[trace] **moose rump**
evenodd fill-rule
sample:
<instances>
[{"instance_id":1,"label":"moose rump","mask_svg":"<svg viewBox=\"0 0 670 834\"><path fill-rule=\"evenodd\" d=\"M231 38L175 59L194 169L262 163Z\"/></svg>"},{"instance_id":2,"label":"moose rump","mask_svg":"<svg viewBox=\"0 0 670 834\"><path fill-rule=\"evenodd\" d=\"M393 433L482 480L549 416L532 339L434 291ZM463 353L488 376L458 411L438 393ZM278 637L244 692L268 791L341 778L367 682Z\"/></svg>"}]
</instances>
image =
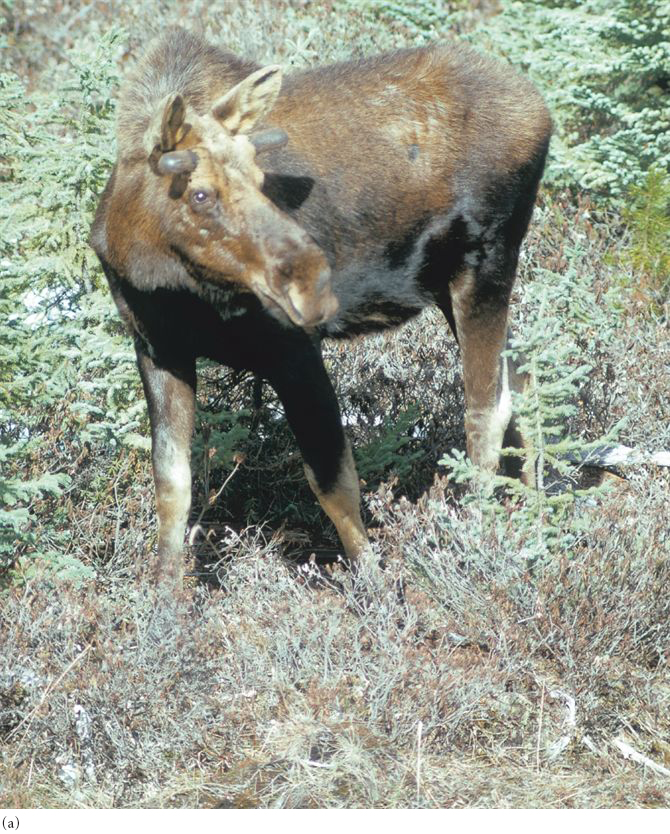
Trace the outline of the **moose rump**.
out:
<instances>
[{"instance_id":1,"label":"moose rump","mask_svg":"<svg viewBox=\"0 0 670 834\"><path fill-rule=\"evenodd\" d=\"M159 530L155 577L181 583L183 538L190 505L190 453L198 355L258 373L276 390L302 453L309 484L337 529L348 558L353 561L368 542L360 514L358 479L331 383L324 368L319 347L321 338L343 338L400 324L431 303L439 305L460 345L464 371L468 454L478 465L495 470L510 415L507 361L500 361L507 334L507 312L520 246L529 222L552 128L547 110L534 88L510 69L455 43L399 51L369 59L304 70L282 77L278 66L258 67L175 27L153 44L125 85L119 101L118 161L100 201L91 236L120 312L133 335L150 415Z\"/></svg>"}]
</instances>

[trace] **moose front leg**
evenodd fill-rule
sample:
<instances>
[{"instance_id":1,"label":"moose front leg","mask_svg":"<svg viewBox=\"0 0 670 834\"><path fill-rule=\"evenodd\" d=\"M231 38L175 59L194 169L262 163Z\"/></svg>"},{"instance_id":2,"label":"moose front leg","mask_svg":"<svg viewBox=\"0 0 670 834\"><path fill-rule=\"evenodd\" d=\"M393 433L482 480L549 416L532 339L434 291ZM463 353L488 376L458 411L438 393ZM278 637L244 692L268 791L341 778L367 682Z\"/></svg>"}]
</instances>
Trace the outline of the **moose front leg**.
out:
<instances>
[{"instance_id":1,"label":"moose front leg","mask_svg":"<svg viewBox=\"0 0 670 834\"><path fill-rule=\"evenodd\" d=\"M367 535L360 514L360 490L358 476L348 440L344 438L344 448L340 456L338 473L333 484L327 481L320 483L316 470L306 462L304 467L307 480L322 507L335 526L350 564L355 562L359 554L368 542Z\"/></svg>"},{"instance_id":2,"label":"moose front leg","mask_svg":"<svg viewBox=\"0 0 670 834\"><path fill-rule=\"evenodd\" d=\"M475 290L475 276L471 269L467 269L450 284L450 309L447 318L453 321L461 351L466 405L465 424L468 456L477 465L489 471L497 470L504 436L512 415L512 408L508 360L500 356L506 345L507 333L507 298L494 302L477 302Z\"/></svg>"},{"instance_id":3,"label":"moose front leg","mask_svg":"<svg viewBox=\"0 0 670 834\"><path fill-rule=\"evenodd\" d=\"M191 501L191 469L190 465L191 441L194 423L196 378L194 360L188 360L180 364L170 363L170 367L161 367L139 347L137 359L148 405L152 437L152 458L158 521L158 543L157 556L151 570L152 578L158 584L165 584L177 590L183 586L183 542Z\"/></svg>"},{"instance_id":4,"label":"moose front leg","mask_svg":"<svg viewBox=\"0 0 670 834\"><path fill-rule=\"evenodd\" d=\"M267 376L283 404L286 415L303 457L307 481L323 509L335 526L349 562L353 565L368 542L367 534L361 518L359 481L349 443L345 436L336 396L325 369L317 346L305 337L283 362L277 362Z\"/></svg>"}]
</instances>

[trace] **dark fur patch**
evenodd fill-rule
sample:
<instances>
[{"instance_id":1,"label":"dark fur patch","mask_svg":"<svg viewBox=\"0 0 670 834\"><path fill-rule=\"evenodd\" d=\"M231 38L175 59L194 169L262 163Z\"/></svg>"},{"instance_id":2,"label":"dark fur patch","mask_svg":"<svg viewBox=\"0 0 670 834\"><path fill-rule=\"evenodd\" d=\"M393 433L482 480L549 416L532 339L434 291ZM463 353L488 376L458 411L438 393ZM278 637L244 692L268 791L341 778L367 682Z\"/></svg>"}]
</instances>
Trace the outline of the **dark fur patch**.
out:
<instances>
[{"instance_id":1,"label":"dark fur patch","mask_svg":"<svg viewBox=\"0 0 670 834\"><path fill-rule=\"evenodd\" d=\"M510 245L519 248L529 224L548 151L549 139L547 138L538 148L534 157L510 178L513 182L506 184L510 192L518 196L507 219L503 226L503 234Z\"/></svg>"},{"instance_id":2,"label":"dark fur patch","mask_svg":"<svg viewBox=\"0 0 670 834\"><path fill-rule=\"evenodd\" d=\"M263 372L283 403L287 419L296 439L304 461L312 469L320 489L326 494L336 486L345 447L345 441L340 412L334 390L323 364L319 351L302 331L286 331L282 334L262 342L272 347L268 352L268 363Z\"/></svg>"},{"instance_id":3,"label":"dark fur patch","mask_svg":"<svg viewBox=\"0 0 670 834\"><path fill-rule=\"evenodd\" d=\"M446 288L450 280L460 273L464 267L466 254L479 247L479 242L469 235L467 221L459 214L454 218L446 231L428 240L425 245L423 263L418 279L422 286L434 295L440 295Z\"/></svg>"},{"instance_id":4,"label":"dark fur patch","mask_svg":"<svg viewBox=\"0 0 670 834\"><path fill-rule=\"evenodd\" d=\"M307 199L312 191L315 182L313 178L304 176L296 176L274 173L266 173L262 191L271 201L281 209L287 211L293 211L299 208Z\"/></svg>"},{"instance_id":5,"label":"dark fur patch","mask_svg":"<svg viewBox=\"0 0 670 834\"><path fill-rule=\"evenodd\" d=\"M171 199L180 199L188 188L189 180L189 174L177 174L172 176L168 194Z\"/></svg>"},{"instance_id":6,"label":"dark fur patch","mask_svg":"<svg viewBox=\"0 0 670 834\"><path fill-rule=\"evenodd\" d=\"M389 300L380 299L371 299L357 308L355 315L348 323L346 330L340 334L328 334L341 338L349 338L357 335L378 332L400 325L421 312L424 306L416 307L404 306Z\"/></svg>"},{"instance_id":7,"label":"dark fur patch","mask_svg":"<svg viewBox=\"0 0 670 834\"><path fill-rule=\"evenodd\" d=\"M384 255L387 261L388 265L391 269L398 269L406 264L415 248L425 227L430 218L424 217L414 225L402 238L390 242L386 247L384 251Z\"/></svg>"},{"instance_id":8,"label":"dark fur patch","mask_svg":"<svg viewBox=\"0 0 670 834\"><path fill-rule=\"evenodd\" d=\"M495 229L495 240L483 250L476 274L476 305L482 309L496 309L508 303L514 280L520 246L529 224L548 150L548 138L538 148L535 155L524 165L501 180L488 190L486 204L488 208L489 222Z\"/></svg>"}]
</instances>

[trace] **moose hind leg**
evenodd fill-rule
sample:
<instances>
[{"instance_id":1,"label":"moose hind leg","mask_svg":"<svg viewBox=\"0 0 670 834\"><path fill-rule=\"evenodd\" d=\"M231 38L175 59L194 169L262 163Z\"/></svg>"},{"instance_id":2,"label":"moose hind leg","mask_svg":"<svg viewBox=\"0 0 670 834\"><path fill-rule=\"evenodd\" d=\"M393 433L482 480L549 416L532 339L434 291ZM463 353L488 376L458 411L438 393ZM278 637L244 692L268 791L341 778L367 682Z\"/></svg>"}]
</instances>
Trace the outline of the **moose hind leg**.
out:
<instances>
[{"instance_id":1,"label":"moose hind leg","mask_svg":"<svg viewBox=\"0 0 670 834\"><path fill-rule=\"evenodd\" d=\"M507 294L501 299L478 301L476 293L476 279L473 270L465 269L450 285L450 307L462 355L466 407L465 424L468 456L475 464L489 471L497 470L504 436L512 415L512 408L508 362L500 356L506 345L507 331Z\"/></svg>"},{"instance_id":2,"label":"moose hind leg","mask_svg":"<svg viewBox=\"0 0 670 834\"><path fill-rule=\"evenodd\" d=\"M195 406L195 365L191 361L183 367L166 368L158 366L150 357L138 350L138 362L148 405L152 436L152 458L158 521L158 545L156 562L152 565L152 578L157 584L163 583L177 590L181 588L183 580L183 542L191 501L191 478L190 455Z\"/></svg>"}]
</instances>

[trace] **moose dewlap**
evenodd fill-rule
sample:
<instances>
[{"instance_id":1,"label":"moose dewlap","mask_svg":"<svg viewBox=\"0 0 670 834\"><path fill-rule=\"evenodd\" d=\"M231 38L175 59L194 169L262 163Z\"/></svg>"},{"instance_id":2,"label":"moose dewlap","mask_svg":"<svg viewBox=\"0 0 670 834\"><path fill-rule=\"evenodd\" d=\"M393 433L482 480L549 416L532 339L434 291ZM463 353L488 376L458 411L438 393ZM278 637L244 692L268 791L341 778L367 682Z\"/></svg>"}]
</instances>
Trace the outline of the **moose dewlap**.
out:
<instances>
[{"instance_id":1,"label":"moose dewlap","mask_svg":"<svg viewBox=\"0 0 670 834\"><path fill-rule=\"evenodd\" d=\"M441 309L460 345L464 371L468 455L478 464L494 470L511 416L507 362L500 360L506 341L508 305L520 246L530 218L549 143L552 122L535 88L508 67L452 42L281 75L279 66L260 67L176 27L154 42L121 91L118 110L118 159L100 201L91 236L121 315L133 336L150 415L159 533L155 578L182 583L182 547L191 499L190 452L198 355L256 373L268 381L280 398L302 454L309 484L335 525L349 560L354 560L368 540L360 515L358 479L332 386L322 363L319 344L323 337L341 338L398 325L432 302Z\"/></svg>"}]
</instances>

